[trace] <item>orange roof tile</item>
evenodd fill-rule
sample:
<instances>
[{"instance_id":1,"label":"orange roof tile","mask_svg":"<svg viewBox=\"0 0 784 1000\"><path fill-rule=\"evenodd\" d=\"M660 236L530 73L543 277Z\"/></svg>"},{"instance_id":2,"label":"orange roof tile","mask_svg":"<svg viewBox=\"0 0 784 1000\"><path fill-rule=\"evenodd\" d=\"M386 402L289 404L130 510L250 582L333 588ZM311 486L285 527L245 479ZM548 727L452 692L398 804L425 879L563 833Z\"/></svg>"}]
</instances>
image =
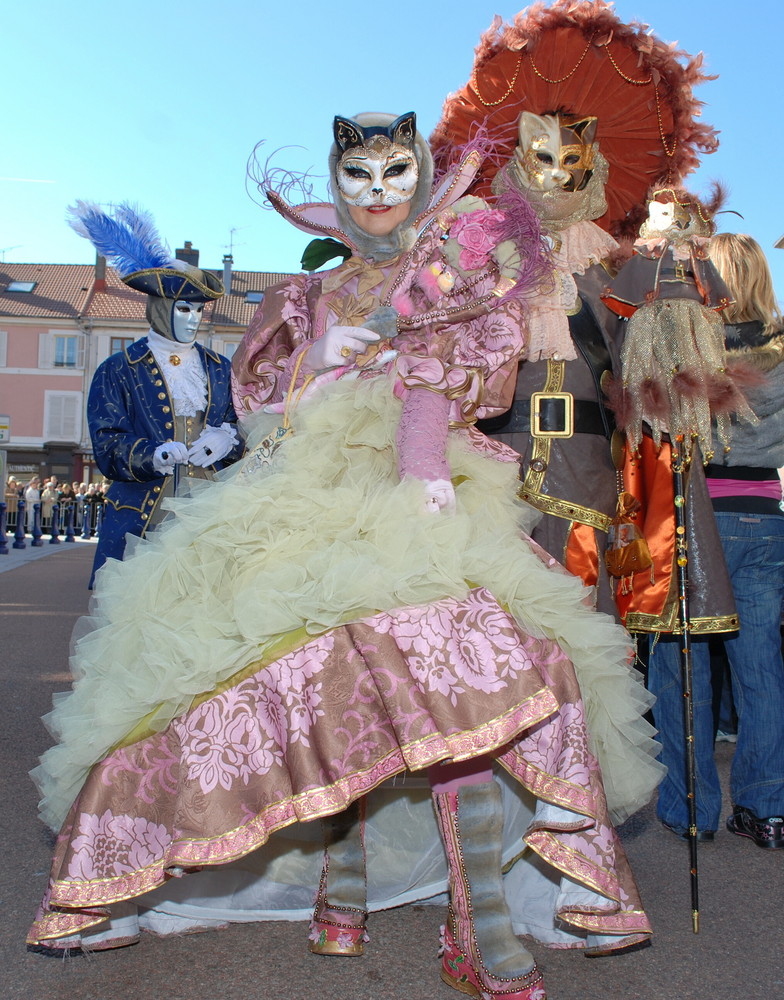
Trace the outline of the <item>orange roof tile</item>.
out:
<instances>
[{"instance_id":1,"label":"orange roof tile","mask_svg":"<svg viewBox=\"0 0 784 1000\"><path fill-rule=\"evenodd\" d=\"M0 316L65 317L75 319L82 316L98 321L121 320L144 323L146 296L125 286L111 267L106 267L106 288L92 292L95 273L94 265L42 264L22 264L0 263ZM289 274L234 270L232 274L230 294L205 305L205 320L216 325L246 328L258 306L258 302L246 302L246 292L263 291L287 278ZM5 291L11 281L36 281L32 293L15 293ZM222 279L223 271L214 268L213 273Z\"/></svg>"},{"instance_id":2,"label":"orange roof tile","mask_svg":"<svg viewBox=\"0 0 784 1000\"><path fill-rule=\"evenodd\" d=\"M0 263L0 316L33 317L62 317L77 318L85 304L94 274L93 265ZM7 287L13 281L36 282L32 292L7 292Z\"/></svg>"}]
</instances>

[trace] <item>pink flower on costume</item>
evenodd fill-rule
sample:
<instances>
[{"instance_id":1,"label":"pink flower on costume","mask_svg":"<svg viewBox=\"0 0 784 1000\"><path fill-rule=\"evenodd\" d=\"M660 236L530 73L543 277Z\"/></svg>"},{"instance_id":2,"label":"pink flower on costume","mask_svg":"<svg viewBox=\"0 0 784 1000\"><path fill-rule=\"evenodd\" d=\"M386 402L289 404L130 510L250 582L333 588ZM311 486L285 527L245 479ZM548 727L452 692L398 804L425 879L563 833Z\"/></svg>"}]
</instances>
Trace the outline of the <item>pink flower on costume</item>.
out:
<instances>
[{"instance_id":1,"label":"pink flower on costume","mask_svg":"<svg viewBox=\"0 0 784 1000\"><path fill-rule=\"evenodd\" d=\"M460 266L466 270L473 270L486 265L497 242L494 235L504 218L503 213L493 210L485 210L461 215L451 227L448 235L456 239L461 248L459 259Z\"/></svg>"},{"instance_id":2,"label":"pink flower on costume","mask_svg":"<svg viewBox=\"0 0 784 1000\"><path fill-rule=\"evenodd\" d=\"M150 740L141 742L130 747L118 749L108 756L100 766L100 779L103 784L110 786L118 781L123 775L132 774L138 778L135 795L143 801L151 804L160 790L170 794L176 793L179 768L179 759L172 749L164 732Z\"/></svg>"},{"instance_id":3,"label":"pink flower on costume","mask_svg":"<svg viewBox=\"0 0 784 1000\"><path fill-rule=\"evenodd\" d=\"M288 701L291 708L289 737L291 743L300 742L305 748L310 746L307 735L313 727L318 717L325 714L318 706L322 700L320 692L321 684L307 686L300 692L293 691Z\"/></svg>"},{"instance_id":4,"label":"pink flower on costume","mask_svg":"<svg viewBox=\"0 0 784 1000\"><path fill-rule=\"evenodd\" d=\"M585 724L582 703L564 703L560 706L557 714L547 719L527 732L524 738L525 756L528 762L541 770L557 775L559 779L588 788L591 782L591 770L598 766L590 755L586 755L584 743Z\"/></svg>"},{"instance_id":5,"label":"pink flower on costume","mask_svg":"<svg viewBox=\"0 0 784 1000\"><path fill-rule=\"evenodd\" d=\"M107 809L102 816L86 813L80 814L78 821L79 835L72 842L73 853L68 868L69 878L79 880L114 877L145 868L162 859L170 843L170 835L165 825L153 823L144 818L113 814Z\"/></svg>"},{"instance_id":6,"label":"pink flower on costume","mask_svg":"<svg viewBox=\"0 0 784 1000\"><path fill-rule=\"evenodd\" d=\"M280 695L276 690L269 689L259 685L259 689L255 692L256 702L256 716L260 724L271 737L282 747L286 747L288 740L288 722L286 708Z\"/></svg>"},{"instance_id":7,"label":"pink flower on costume","mask_svg":"<svg viewBox=\"0 0 784 1000\"><path fill-rule=\"evenodd\" d=\"M295 331L294 337L297 343L304 341L306 337L305 331L309 330L312 320L308 306L307 295L309 287L313 284L313 280L308 277L299 275L294 277L281 291L283 300L281 311L281 319L292 326Z\"/></svg>"},{"instance_id":8,"label":"pink flower on costume","mask_svg":"<svg viewBox=\"0 0 784 1000\"><path fill-rule=\"evenodd\" d=\"M266 773L282 759L282 748L275 738L264 729L264 720L257 717L254 711L253 700L242 685L206 702L180 719L175 725L182 744L182 761L189 779L198 781L203 794L208 794L219 786L227 790L238 780L246 784L251 775Z\"/></svg>"}]
</instances>

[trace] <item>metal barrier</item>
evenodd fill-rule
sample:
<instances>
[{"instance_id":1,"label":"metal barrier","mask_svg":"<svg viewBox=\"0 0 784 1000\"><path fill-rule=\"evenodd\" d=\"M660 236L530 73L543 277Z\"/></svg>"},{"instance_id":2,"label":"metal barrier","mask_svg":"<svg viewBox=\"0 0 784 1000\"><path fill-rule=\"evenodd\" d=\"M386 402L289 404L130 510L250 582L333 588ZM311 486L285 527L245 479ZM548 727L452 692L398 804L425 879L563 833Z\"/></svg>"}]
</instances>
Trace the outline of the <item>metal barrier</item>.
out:
<instances>
[{"instance_id":1,"label":"metal barrier","mask_svg":"<svg viewBox=\"0 0 784 1000\"><path fill-rule=\"evenodd\" d=\"M0 555L8 554L8 538L13 537L12 549L25 549L29 543L31 547L39 547L45 544L43 535L48 535L48 544L73 543L78 535L85 539L98 538L103 518L105 501L91 498L53 502L45 519L42 515L43 504L37 500L29 511L25 499L7 496L0 504Z\"/></svg>"}]
</instances>

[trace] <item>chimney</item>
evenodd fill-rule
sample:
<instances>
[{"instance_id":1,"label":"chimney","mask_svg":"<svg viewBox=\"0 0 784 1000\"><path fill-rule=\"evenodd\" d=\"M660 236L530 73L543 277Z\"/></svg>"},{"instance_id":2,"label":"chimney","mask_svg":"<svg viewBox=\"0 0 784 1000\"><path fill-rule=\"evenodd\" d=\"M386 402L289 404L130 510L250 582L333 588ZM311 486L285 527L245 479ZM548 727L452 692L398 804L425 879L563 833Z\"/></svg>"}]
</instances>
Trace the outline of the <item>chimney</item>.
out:
<instances>
[{"instance_id":1,"label":"chimney","mask_svg":"<svg viewBox=\"0 0 784 1000\"><path fill-rule=\"evenodd\" d=\"M223 282L225 290L225 294L229 295L231 291L233 256L232 254L225 254L223 257Z\"/></svg>"},{"instance_id":2,"label":"chimney","mask_svg":"<svg viewBox=\"0 0 784 1000\"><path fill-rule=\"evenodd\" d=\"M94 288L94 292L101 292L105 291L107 286L106 279L106 258L96 253L95 269Z\"/></svg>"},{"instance_id":3,"label":"chimney","mask_svg":"<svg viewBox=\"0 0 784 1000\"><path fill-rule=\"evenodd\" d=\"M175 250L175 258L197 267L199 264L199 250L193 248L191 241L185 241L183 247Z\"/></svg>"}]
</instances>

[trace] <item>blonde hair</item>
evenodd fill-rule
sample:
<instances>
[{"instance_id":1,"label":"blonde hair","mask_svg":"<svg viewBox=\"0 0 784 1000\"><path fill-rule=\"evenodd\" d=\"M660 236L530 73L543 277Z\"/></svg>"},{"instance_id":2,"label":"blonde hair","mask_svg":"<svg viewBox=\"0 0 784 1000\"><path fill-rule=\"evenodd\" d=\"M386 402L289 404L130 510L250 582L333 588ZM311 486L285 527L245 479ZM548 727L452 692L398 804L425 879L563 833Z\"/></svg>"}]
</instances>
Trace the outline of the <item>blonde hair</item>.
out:
<instances>
[{"instance_id":1,"label":"blonde hair","mask_svg":"<svg viewBox=\"0 0 784 1000\"><path fill-rule=\"evenodd\" d=\"M763 250L754 238L745 234L720 233L712 237L709 246L710 257L730 291L734 303L721 312L725 322L736 323L758 320L764 324L764 333L769 334L777 332L782 328L782 318L776 299L770 270Z\"/></svg>"}]
</instances>

